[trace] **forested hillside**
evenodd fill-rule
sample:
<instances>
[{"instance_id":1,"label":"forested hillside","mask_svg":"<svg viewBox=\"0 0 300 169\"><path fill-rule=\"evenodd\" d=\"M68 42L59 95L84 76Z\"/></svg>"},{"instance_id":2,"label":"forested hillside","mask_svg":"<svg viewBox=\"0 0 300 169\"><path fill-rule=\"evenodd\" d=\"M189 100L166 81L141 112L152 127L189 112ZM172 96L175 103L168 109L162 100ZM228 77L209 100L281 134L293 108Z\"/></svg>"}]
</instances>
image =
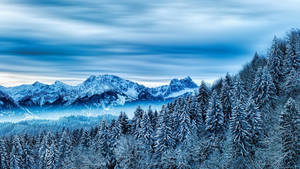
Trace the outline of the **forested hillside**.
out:
<instances>
[{"instance_id":1,"label":"forested hillside","mask_svg":"<svg viewBox=\"0 0 300 169\"><path fill-rule=\"evenodd\" d=\"M300 168L300 114L299 110L300 100L300 30L292 30L285 39L274 38L273 43L265 57L256 53L252 61L246 65L237 75L228 74L211 86L202 82L196 95L177 99L173 102L162 107L160 111L144 110L138 107L134 113L134 117L130 120L125 113L121 113L117 120L104 121L89 130L83 129L70 130L66 129L56 133L42 132L36 135L18 135L2 137L0 141L0 165L2 169L35 168L51 169L56 168L73 169L71 168L90 169L114 168L118 169L159 168L171 169L184 168L209 168L213 169L220 168L245 169L266 168Z\"/></svg>"}]
</instances>

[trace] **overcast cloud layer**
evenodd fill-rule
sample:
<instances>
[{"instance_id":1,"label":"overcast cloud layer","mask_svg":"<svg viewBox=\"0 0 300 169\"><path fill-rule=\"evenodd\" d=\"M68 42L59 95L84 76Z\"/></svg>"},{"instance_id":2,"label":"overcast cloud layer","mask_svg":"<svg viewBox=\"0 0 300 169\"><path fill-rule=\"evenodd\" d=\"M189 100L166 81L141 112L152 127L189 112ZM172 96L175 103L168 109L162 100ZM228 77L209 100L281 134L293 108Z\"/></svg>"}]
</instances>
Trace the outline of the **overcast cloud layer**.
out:
<instances>
[{"instance_id":1,"label":"overcast cloud layer","mask_svg":"<svg viewBox=\"0 0 300 169\"><path fill-rule=\"evenodd\" d=\"M93 74L113 74L151 86L155 86L166 83L172 78L177 77L191 76L198 83L202 80L211 81L222 76L227 72L236 73L246 62L250 61L255 51L264 55L272 40L274 35L282 37L288 31L293 28L300 28L300 0L275 1L269 0L254 0L246 2L235 0L155 0L148 1L144 0L0 0L0 85L13 86L23 83L31 83L37 80L46 83L51 83L58 79L70 84L75 84Z\"/></svg>"}]
</instances>

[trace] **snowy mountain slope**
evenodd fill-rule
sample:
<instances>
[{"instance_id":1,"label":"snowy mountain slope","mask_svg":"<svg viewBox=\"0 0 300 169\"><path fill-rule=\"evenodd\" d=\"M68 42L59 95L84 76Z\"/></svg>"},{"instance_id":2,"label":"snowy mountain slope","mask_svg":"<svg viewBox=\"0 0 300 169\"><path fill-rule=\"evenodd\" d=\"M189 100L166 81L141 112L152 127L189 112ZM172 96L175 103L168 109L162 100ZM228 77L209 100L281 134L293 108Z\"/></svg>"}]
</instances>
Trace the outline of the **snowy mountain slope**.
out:
<instances>
[{"instance_id":1,"label":"snowy mountain slope","mask_svg":"<svg viewBox=\"0 0 300 169\"><path fill-rule=\"evenodd\" d=\"M27 107L34 106L58 105L60 104L63 105L73 101L73 97L76 93L73 89L73 87L67 85L57 80L54 84L50 85L43 84L39 82L35 82L34 84L30 85L23 85L15 87L6 88L6 92L21 106Z\"/></svg>"},{"instance_id":2,"label":"snowy mountain slope","mask_svg":"<svg viewBox=\"0 0 300 169\"><path fill-rule=\"evenodd\" d=\"M128 102L133 101L138 99L138 95L141 91L145 89L146 87L131 81L125 80L119 77L111 75L103 75L101 76L91 76L85 81L82 84L78 85L76 90L80 91L79 99L85 97L89 98L98 95L99 99L103 100L107 97L111 98L114 100L120 99L124 99Z\"/></svg>"},{"instance_id":3,"label":"snowy mountain slope","mask_svg":"<svg viewBox=\"0 0 300 169\"><path fill-rule=\"evenodd\" d=\"M19 107L18 106L11 97L7 95L7 94L0 90L0 111L3 110L11 109L15 109Z\"/></svg>"},{"instance_id":4,"label":"snowy mountain slope","mask_svg":"<svg viewBox=\"0 0 300 169\"><path fill-rule=\"evenodd\" d=\"M63 106L84 105L122 105L127 102L144 101L150 101L163 100L178 97L190 92L198 87L189 76L183 79L175 79L171 80L170 84L154 88L149 88L134 82L120 78L121 77L110 75L104 75L96 76L92 75L82 83L76 86L70 86L59 81L57 81L53 84L49 85L36 82L31 85L23 85L15 87L10 87L8 88L2 87L2 91L17 105L28 108L33 107ZM8 102L3 104L11 105Z\"/></svg>"},{"instance_id":5,"label":"snowy mountain slope","mask_svg":"<svg viewBox=\"0 0 300 169\"><path fill-rule=\"evenodd\" d=\"M187 94L195 94L197 91L197 89L193 88L186 88L188 89L184 89L177 92L172 93L166 97L164 98L166 99L179 97Z\"/></svg>"},{"instance_id":6,"label":"snowy mountain slope","mask_svg":"<svg viewBox=\"0 0 300 169\"><path fill-rule=\"evenodd\" d=\"M171 80L170 84L168 85L163 86L155 88L150 88L149 91L153 96L161 96L164 98L169 98L173 97L171 95L174 93L186 90L187 89L194 89L198 87L197 84L194 83L190 77L187 77L183 79L175 79ZM186 93L182 93L182 95L184 94ZM188 92L190 92L189 90Z\"/></svg>"}]
</instances>

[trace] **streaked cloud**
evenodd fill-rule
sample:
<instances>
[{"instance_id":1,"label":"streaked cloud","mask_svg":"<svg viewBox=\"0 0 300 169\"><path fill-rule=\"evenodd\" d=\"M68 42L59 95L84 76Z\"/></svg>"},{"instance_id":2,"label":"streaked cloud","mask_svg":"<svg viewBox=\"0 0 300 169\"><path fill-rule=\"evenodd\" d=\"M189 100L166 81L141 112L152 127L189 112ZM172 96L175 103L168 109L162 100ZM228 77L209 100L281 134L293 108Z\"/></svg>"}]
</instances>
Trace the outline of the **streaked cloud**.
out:
<instances>
[{"instance_id":1,"label":"streaked cloud","mask_svg":"<svg viewBox=\"0 0 300 169\"><path fill-rule=\"evenodd\" d=\"M61 80L74 85L92 74L114 74L152 86L167 83L171 78L178 77L190 76L198 82L202 80L211 81L223 75L227 72L236 73L245 63L251 59L255 51L264 54L269 46L274 35L284 36L285 32L293 28L300 28L299 18L300 14L299 8L300 2L296 0L279 1L263 0L244 1L230 0L161 0L146 1L134 0L63 0L1 0L0 5L0 85L12 86L22 83L31 83L37 80L50 84L56 80Z\"/></svg>"}]
</instances>

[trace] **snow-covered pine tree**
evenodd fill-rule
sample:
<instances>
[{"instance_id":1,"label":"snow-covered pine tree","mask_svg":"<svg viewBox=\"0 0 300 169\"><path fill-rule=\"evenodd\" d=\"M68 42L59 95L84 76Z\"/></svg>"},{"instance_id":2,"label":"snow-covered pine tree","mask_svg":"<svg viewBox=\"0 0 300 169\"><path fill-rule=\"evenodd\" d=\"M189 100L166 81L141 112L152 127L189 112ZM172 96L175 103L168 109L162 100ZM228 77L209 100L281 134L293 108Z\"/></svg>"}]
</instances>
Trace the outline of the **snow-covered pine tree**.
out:
<instances>
[{"instance_id":1,"label":"snow-covered pine tree","mask_svg":"<svg viewBox=\"0 0 300 169\"><path fill-rule=\"evenodd\" d=\"M159 162L154 168L172 169L173 169L177 168L176 163L176 156L175 149L173 148L169 148L162 152L161 159Z\"/></svg>"},{"instance_id":2,"label":"snow-covered pine tree","mask_svg":"<svg viewBox=\"0 0 300 169\"><path fill-rule=\"evenodd\" d=\"M282 147L282 168L286 168L295 169L299 168L300 161L299 157L300 153L299 141L300 137L300 112L297 110L295 101L291 98L289 98L289 99L285 105L285 108L281 115L281 120L280 125L281 129Z\"/></svg>"},{"instance_id":3,"label":"snow-covered pine tree","mask_svg":"<svg viewBox=\"0 0 300 169\"><path fill-rule=\"evenodd\" d=\"M202 81L200 86L199 88L199 92L197 96L195 97L197 97L198 107L199 105L198 112L201 114L202 118L202 122L205 123L206 119L207 110L209 102L210 95L210 91L205 82L203 81Z\"/></svg>"},{"instance_id":4,"label":"snow-covered pine tree","mask_svg":"<svg viewBox=\"0 0 300 169\"><path fill-rule=\"evenodd\" d=\"M106 120L102 120L100 124L100 126L97 134L93 144L94 144L95 148L94 149L95 151L101 153L105 158L108 154L109 150L108 151L109 147L108 148L109 144L108 135L108 130L106 122Z\"/></svg>"},{"instance_id":5,"label":"snow-covered pine tree","mask_svg":"<svg viewBox=\"0 0 300 169\"><path fill-rule=\"evenodd\" d=\"M253 94L252 96L259 109L268 108L266 109L273 108L274 108L274 102L276 98L276 89L271 76L266 66L262 69L259 69L253 86Z\"/></svg>"},{"instance_id":6,"label":"snow-covered pine tree","mask_svg":"<svg viewBox=\"0 0 300 169\"><path fill-rule=\"evenodd\" d=\"M267 63L267 61L265 57L260 57L257 52L256 52L251 62L245 65L242 70L238 74L241 80L245 86L245 90L250 91L252 89L253 81L254 81L256 76L256 72L259 67L264 67Z\"/></svg>"},{"instance_id":7,"label":"snow-covered pine tree","mask_svg":"<svg viewBox=\"0 0 300 169\"><path fill-rule=\"evenodd\" d=\"M120 126L119 121L118 121L114 119L112 119L110 123L108 136L110 141L111 147L115 147L116 143L116 142L120 136L121 134L121 130Z\"/></svg>"},{"instance_id":8,"label":"snow-covered pine tree","mask_svg":"<svg viewBox=\"0 0 300 169\"><path fill-rule=\"evenodd\" d=\"M90 135L87 129L84 129L83 133L80 140L81 140L81 144L84 148L88 148L91 144L91 140Z\"/></svg>"},{"instance_id":9,"label":"snow-covered pine tree","mask_svg":"<svg viewBox=\"0 0 300 169\"><path fill-rule=\"evenodd\" d=\"M107 168L111 169L115 167L116 163L116 158L114 152L113 152L117 145L117 141L118 141L121 135L121 131L120 126L118 122L118 121L113 119L112 121L111 119L110 125L108 127L108 146L110 149L109 154L110 154L109 156Z\"/></svg>"},{"instance_id":10,"label":"snow-covered pine tree","mask_svg":"<svg viewBox=\"0 0 300 169\"><path fill-rule=\"evenodd\" d=\"M178 142L178 132L179 124L178 111L179 110L184 106L184 102L183 98L177 98L179 99L175 99L173 103L171 103L167 104L166 110L165 112L168 120L167 124L170 129L171 135L175 142L174 147Z\"/></svg>"},{"instance_id":11,"label":"snow-covered pine tree","mask_svg":"<svg viewBox=\"0 0 300 169\"><path fill-rule=\"evenodd\" d=\"M71 135L70 138L71 136L71 141L72 143L71 144L73 147L78 146L79 142L80 144L80 140L83 129L77 129L73 130Z\"/></svg>"},{"instance_id":12,"label":"snow-covered pine tree","mask_svg":"<svg viewBox=\"0 0 300 169\"><path fill-rule=\"evenodd\" d=\"M253 87L252 97L259 110L261 113L262 120L265 125L264 126L264 131L265 135L269 135L270 133L269 132L272 127L275 123L277 114L276 116L274 109L275 107L275 103L277 99L276 93L276 89L271 76L266 66L262 69L257 70L257 74Z\"/></svg>"},{"instance_id":13,"label":"snow-covered pine tree","mask_svg":"<svg viewBox=\"0 0 300 169\"><path fill-rule=\"evenodd\" d=\"M190 127L192 131L196 133L198 135L203 132L205 124L204 124L202 120L202 116L198 110L198 103L196 99L197 98L193 96L189 96L185 99L187 99L186 103L188 114L190 115L191 127Z\"/></svg>"},{"instance_id":14,"label":"snow-covered pine tree","mask_svg":"<svg viewBox=\"0 0 300 169\"><path fill-rule=\"evenodd\" d=\"M9 154L7 145L6 140L5 138L1 138L0 141L0 168L3 169L9 168L9 158L8 154Z\"/></svg>"},{"instance_id":15,"label":"snow-covered pine tree","mask_svg":"<svg viewBox=\"0 0 300 169\"><path fill-rule=\"evenodd\" d=\"M284 92L287 92L288 97L294 97L293 89L294 91L296 86L297 89L299 93L299 81L300 61L300 30L292 30L288 35L287 41L286 44L286 55L283 62L284 63L283 67L284 79L285 83L282 83L282 87L284 90Z\"/></svg>"},{"instance_id":16,"label":"snow-covered pine tree","mask_svg":"<svg viewBox=\"0 0 300 169\"><path fill-rule=\"evenodd\" d=\"M231 76L227 73L224 80L223 79L222 91L221 89L221 94L220 98L223 110L224 116L224 123L227 124L229 123L229 120L231 116L232 110L232 102L233 90L233 86Z\"/></svg>"},{"instance_id":17,"label":"snow-covered pine tree","mask_svg":"<svg viewBox=\"0 0 300 169\"><path fill-rule=\"evenodd\" d=\"M56 147L54 140L49 147L50 148L46 149L45 156L45 161L46 165L45 169L56 169L58 167L59 155L57 148L57 145Z\"/></svg>"},{"instance_id":18,"label":"snow-covered pine tree","mask_svg":"<svg viewBox=\"0 0 300 169\"><path fill-rule=\"evenodd\" d=\"M38 167L42 168L45 167L46 163L45 165L45 154L47 147L48 149L47 140L48 140L47 135L43 135L42 140L39 142L38 159L39 157L38 162Z\"/></svg>"},{"instance_id":19,"label":"snow-covered pine tree","mask_svg":"<svg viewBox=\"0 0 300 169\"><path fill-rule=\"evenodd\" d=\"M211 91L215 91L220 95L223 83L223 78L219 78L221 79L217 79L216 82L215 80L210 89Z\"/></svg>"},{"instance_id":20,"label":"snow-covered pine tree","mask_svg":"<svg viewBox=\"0 0 300 169\"><path fill-rule=\"evenodd\" d=\"M178 106L176 106L175 116L178 121L178 128L174 129L175 131L174 135L175 133L176 141L177 141L182 144L183 144L187 143L185 142L188 135L190 135L192 132L192 127L197 128L194 126L192 126L191 120L191 116L188 110L188 107L186 102L181 98L180 98L178 102ZM194 122L193 124L195 124Z\"/></svg>"},{"instance_id":21,"label":"snow-covered pine tree","mask_svg":"<svg viewBox=\"0 0 300 169\"><path fill-rule=\"evenodd\" d=\"M231 155L232 155L231 160L231 167L235 169L242 169L251 168L249 165L251 147L250 140L250 135L249 130L250 132L250 126L246 118L245 105L244 101L240 99L237 99L235 105L234 105L231 119L230 128L232 138L231 139L232 150Z\"/></svg>"},{"instance_id":22,"label":"snow-covered pine tree","mask_svg":"<svg viewBox=\"0 0 300 169\"><path fill-rule=\"evenodd\" d=\"M241 77L237 76L234 78L233 93L233 97L232 106L235 106L236 105L238 100L240 100L245 103L248 97L248 94L250 94L246 92L244 83L243 82L240 78ZM232 108L233 110L233 107Z\"/></svg>"},{"instance_id":23,"label":"snow-covered pine tree","mask_svg":"<svg viewBox=\"0 0 300 169\"><path fill-rule=\"evenodd\" d=\"M176 142L173 135L172 134L173 131L172 130L170 122L170 118L168 115L167 109L164 105L162 108L162 109L159 114L158 127L156 132L155 141L155 150L156 156L160 157L161 154L169 148L175 146Z\"/></svg>"},{"instance_id":24,"label":"snow-covered pine tree","mask_svg":"<svg viewBox=\"0 0 300 169\"><path fill-rule=\"evenodd\" d=\"M283 68L284 50L283 52L280 46L280 40L275 37L274 36L273 43L270 50L269 55L267 66L271 76L274 84L276 88L277 93L279 96L280 87L281 82L282 84L283 78Z\"/></svg>"},{"instance_id":25,"label":"snow-covered pine tree","mask_svg":"<svg viewBox=\"0 0 300 169\"><path fill-rule=\"evenodd\" d=\"M113 152L113 148L111 143L110 145L109 132L108 126L106 120L102 120L100 124L100 126L98 132L94 141L94 147L93 149L97 155L101 160L101 165L108 166L109 166L109 162L112 160Z\"/></svg>"},{"instance_id":26,"label":"snow-covered pine tree","mask_svg":"<svg viewBox=\"0 0 300 169\"><path fill-rule=\"evenodd\" d=\"M293 69L295 69L297 73L298 71L299 73L300 65L300 30L292 30L288 35L286 46L287 53L284 62L284 73L287 74Z\"/></svg>"},{"instance_id":27,"label":"snow-covered pine tree","mask_svg":"<svg viewBox=\"0 0 300 169\"><path fill-rule=\"evenodd\" d=\"M146 113L148 114L149 118L150 121L153 128L155 128L156 124L157 120L156 122L157 119L154 118L156 118L152 109L151 106L149 106L148 111Z\"/></svg>"},{"instance_id":28,"label":"snow-covered pine tree","mask_svg":"<svg viewBox=\"0 0 300 169\"><path fill-rule=\"evenodd\" d=\"M23 163L24 165L23 156L23 149L21 143L20 138L19 136L15 136L13 139L13 141L11 150L9 160L10 160L9 163L9 168L17 169L21 169L24 168Z\"/></svg>"},{"instance_id":29,"label":"snow-covered pine tree","mask_svg":"<svg viewBox=\"0 0 300 169\"><path fill-rule=\"evenodd\" d=\"M115 151L117 162L115 169L138 169L149 168L149 156L142 144L131 135L126 135L128 136L122 136L118 142L117 146L115 150Z\"/></svg>"},{"instance_id":30,"label":"snow-covered pine tree","mask_svg":"<svg viewBox=\"0 0 300 169\"><path fill-rule=\"evenodd\" d=\"M39 148L38 156L39 158L39 168L52 169L54 169L58 167L59 155L56 144L56 142L55 138L52 133L48 132L48 134L44 136Z\"/></svg>"},{"instance_id":31,"label":"snow-covered pine tree","mask_svg":"<svg viewBox=\"0 0 300 169\"><path fill-rule=\"evenodd\" d=\"M151 124L153 129L157 127L156 126L158 119L158 114L157 110L153 111L151 106L150 105L147 112L150 119Z\"/></svg>"},{"instance_id":32,"label":"snow-covered pine tree","mask_svg":"<svg viewBox=\"0 0 300 169\"><path fill-rule=\"evenodd\" d=\"M209 145L207 144L204 145L202 141L205 139L208 143L210 141L206 140L206 137L199 136L201 137L199 137L196 131L192 131L194 132L189 135L188 135L185 142L187 143L182 145L176 150L184 149L182 150L186 153L183 154L187 156L185 157L188 161L188 162L192 169L193 168L199 168L200 164L204 158L207 158L207 155L206 157L202 156L204 154L208 152L204 149Z\"/></svg>"},{"instance_id":33,"label":"snow-covered pine tree","mask_svg":"<svg viewBox=\"0 0 300 169\"><path fill-rule=\"evenodd\" d=\"M216 91L213 91L211 98L210 98L208 110L206 121L206 129L212 136L213 137L218 137L218 135L223 133L224 131L225 126L224 123L224 116L222 106L218 95Z\"/></svg>"},{"instance_id":34,"label":"snow-covered pine tree","mask_svg":"<svg viewBox=\"0 0 300 169\"><path fill-rule=\"evenodd\" d=\"M185 99L185 103L186 109L187 110L189 115L190 115L190 121L194 121L196 118L198 112L197 111L197 107L196 103L198 102L196 102L194 97L189 95L189 97L188 95Z\"/></svg>"},{"instance_id":35,"label":"snow-covered pine tree","mask_svg":"<svg viewBox=\"0 0 300 169\"><path fill-rule=\"evenodd\" d=\"M152 145L153 143L153 138L152 138L154 130L152 127L149 115L147 112L145 112L142 118L141 125L141 129L140 133L141 137L140 140L147 145Z\"/></svg>"},{"instance_id":36,"label":"snow-covered pine tree","mask_svg":"<svg viewBox=\"0 0 300 169\"><path fill-rule=\"evenodd\" d=\"M95 138L98 132L98 126L94 126L96 127L91 127L89 131L89 133L91 140Z\"/></svg>"},{"instance_id":37,"label":"snow-covered pine tree","mask_svg":"<svg viewBox=\"0 0 300 169\"><path fill-rule=\"evenodd\" d=\"M259 111L257 106L252 98L250 97L247 103L246 108L246 119L249 125L249 131L248 131L251 147L250 153L250 157L251 157L253 161L255 157L255 153L257 149L257 148L261 147L262 143L261 142L263 139L262 125L261 112Z\"/></svg>"},{"instance_id":38,"label":"snow-covered pine tree","mask_svg":"<svg viewBox=\"0 0 300 169\"><path fill-rule=\"evenodd\" d=\"M132 119L132 130L133 134L136 138L140 138L141 137L140 133L141 127L141 122L143 117L144 111L140 106L138 106L134 113L134 117Z\"/></svg>"},{"instance_id":39,"label":"snow-covered pine tree","mask_svg":"<svg viewBox=\"0 0 300 169\"><path fill-rule=\"evenodd\" d=\"M282 84L284 84L283 88L285 93L287 96L287 97L291 97L293 98L297 97L298 94L299 96L300 90L300 72L297 72L296 69L292 69L286 77L286 81Z\"/></svg>"},{"instance_id":40,"label":"snow-covered pine tree","mask_svg":"<svg viewBox=\"0 0 300 169\"><path fill-rule=\"evenodd\" d=\"M131 131L131 125L130 125L128 117L126 113L125 112L121 112L118 118L118 122L120 126L121 132L121 134L125 135L130 133Z\"/></svg>"},{"instance_id":41,"label":"snow-covered pine tree","mask_svg":"<svg viewBox=\"0 0 300 169\"><path fill-rule=\"evenodd\" d=\"M23 141L22 140L23 146L22 144L23 152L23 168L27 169L31 169L36 168L36 164L34 154L34 146L32 142L33 139L27 134L26 133L22 139Z\"/></svg>"},{"instance_id":42,"label":"snow-covered pine tree","mask_svg":"<svg viewBox=\"0 0 300 169\"><path fill-rule=\"evenodd\" d=\"M189 151L189 149L188 151L190 145L186 144L184 145L183 145L176 147L175 151L176 161L176 168L179 169L188 169L192 168L191 165L191 155Z\"/></svg>"},{"instance_id":43,"label":"snow-covered pine tree","mask_svg":"<svg viewBox=\"0 0 300 169\"><path fill-rule=\"evenodd\" d=\"M60 138L58 142L59 161L59 167L63 166L67 166L71 164L72 162L71 156L72 150L71 141L69 133L67 130L63 130Z\"/></svg>"}]
</instances>

